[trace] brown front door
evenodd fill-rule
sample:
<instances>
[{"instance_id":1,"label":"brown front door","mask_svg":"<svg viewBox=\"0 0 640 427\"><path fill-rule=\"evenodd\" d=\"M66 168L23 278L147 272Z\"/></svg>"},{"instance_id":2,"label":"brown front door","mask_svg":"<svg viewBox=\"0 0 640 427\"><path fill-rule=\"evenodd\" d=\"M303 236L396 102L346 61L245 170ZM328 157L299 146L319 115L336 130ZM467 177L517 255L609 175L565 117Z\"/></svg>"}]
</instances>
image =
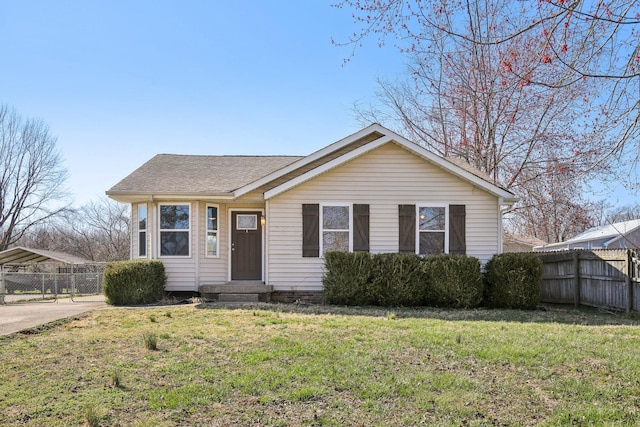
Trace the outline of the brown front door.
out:
<instances>
[{"instance_id":1,"label":"brown front door","mask_svg":"<svg viewBox=\"0 0 640 427\"><path fill-rule=\"evenodd\" d=\"M231 253L231 280L262 280L262 229L260 220L262 213L259 211L254 211L246 212L243 211L239 212L232 212Z\"/></svg>"}]
</instances>

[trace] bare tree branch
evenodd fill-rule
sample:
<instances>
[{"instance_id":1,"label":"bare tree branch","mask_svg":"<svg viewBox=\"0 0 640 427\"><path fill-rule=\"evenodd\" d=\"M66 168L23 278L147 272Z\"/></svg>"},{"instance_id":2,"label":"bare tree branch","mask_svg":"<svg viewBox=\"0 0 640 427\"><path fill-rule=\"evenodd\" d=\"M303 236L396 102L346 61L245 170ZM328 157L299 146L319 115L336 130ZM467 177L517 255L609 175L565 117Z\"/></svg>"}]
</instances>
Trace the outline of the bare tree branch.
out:
<instances>
[{"instance_id":1,"label":"bare tree branch","mask_svg":"<svg viewBox=\"0 0 640 427\"><path fill-rule=\"evenodd\" d=\"M515 2L508 0L465 0L453 3L447 0L342 0L335 7L350 9L357 28L346 42L334 44L353 46L352 57L367 38L374 37L381 46L388 39L393 39L401 53L420 54L420 61L430 68L452 64L440 55L444 52L456 52L462 45L474 51L492 50L502 54L490 58L480 56L477 64L486 75L476 82L489 84L501 67L513 77L512 81L527 87L536 87L562 91L571 88L582 91L587 84L591 89L583 94L583 103L591 109L585 112L581 126L601 139L598 167L612 161L635 166L640 160L640 121L640 2L633 0L553 0L543 1L527 0Z\"/></svg>"},{"instance_id":2,"label":"bare tree branch","mask_svg":"<svg viewBox=\"0 0 640 427\"><path fill-rule=\"evenodd\" d=\"M64 186L67 176L67 170L63 167L61 157L56 148L56 138L51 135L47 126L41 120L24 120L12 109L3 105L0 110L0 250L4 250L20 239L31 229L67 211L70 206L64 201L67 196Z\"/></svg>"}]
</instances>

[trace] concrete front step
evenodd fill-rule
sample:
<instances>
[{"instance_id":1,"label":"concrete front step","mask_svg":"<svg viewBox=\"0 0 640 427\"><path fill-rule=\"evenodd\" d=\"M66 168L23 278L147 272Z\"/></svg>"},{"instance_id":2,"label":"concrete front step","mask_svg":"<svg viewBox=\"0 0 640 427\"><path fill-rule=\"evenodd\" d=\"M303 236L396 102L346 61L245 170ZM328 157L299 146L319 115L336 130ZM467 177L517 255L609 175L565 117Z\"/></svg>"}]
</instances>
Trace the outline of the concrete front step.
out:
<instances>
[{"instance_id":1,"label":"concrete front step","mask_svg":"<svg viewBox=\"0 0 640 427\"><path fill-rule=\"evenodd\" d=\"M242 281L240 282L229 282L225 284L204 284L200 285L199 290L201 297L205 300L229 303L269 302L274 288L270 285L266 285L259 281Z\"/></svg>"},{"instance_id":2,"label":"concrete front step","mask_svg":"<svg viewBox=\"0 0 640 427\"><path fill-rule=\"evenodd\" d=\"M256 294L271 293L274 288L270 285L266 285L261 282L238 282L236 283L232 282L222 285L204 284L199 286L199 290L201 294Z\"/></svg>"}]
</instances>

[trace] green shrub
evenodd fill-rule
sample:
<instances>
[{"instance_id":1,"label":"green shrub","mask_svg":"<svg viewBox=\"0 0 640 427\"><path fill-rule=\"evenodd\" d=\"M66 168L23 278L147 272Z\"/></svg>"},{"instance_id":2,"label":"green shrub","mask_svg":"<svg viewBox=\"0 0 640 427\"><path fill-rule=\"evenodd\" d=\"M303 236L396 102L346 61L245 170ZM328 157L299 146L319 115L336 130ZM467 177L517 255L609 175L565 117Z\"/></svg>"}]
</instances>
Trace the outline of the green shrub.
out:
<instances>
[{"instance_id":1,"label":"green shrub","mask_svg":"<svg viewBox=\"0 0 640 427\"><path fill-rule=\"evenodd\" d=\"M374 255L371 275L371 283L368 289L373 304L381 306L417 306L424 305L427 287L421 267L421 257L414 254L385 253Z\"/></svg>"},{"instance_id":2,"label":"green shrub","mask_svg":"<svg viewBox=\"0 0 640 427\"><path fill-rule=\"evenodd\" d=\"M534 309L540 302L540 286L543 268L543 263L537 255L525 253L507 253L494 255L486 265L485 280L485 297L487 305L498 308L527 309Z\"/></svg>"},{"instance_id":3,"label":"green shrub","mask_svg":"<svg viewBox=\"0 0 640 427\"><path fill-rule=\"evenodd\" d=\"M338 252L328 252L324 254L325 264L325 273L323 279L324 293L325 299L329 304L352 305L371 305L373 302L368 292L370 281L372 262L372 258L369 253L359 252L352 253Z\"/></svg>"},{"instance_id":4,"label":"green shrub","mask_svg":"<svg viewBox=\"0 0 640 427\"><path fill-rule=\"evenodd\" d=\"M433 305L441 307L468 308L477 306L481 303L483 295L483 286L480 262L477 258L461 255L444 254L425 257L423 261L423 270L429 285L426 301L429 305Z\"/></svg>"},{"instance_id":5,"label":"green shrub","mask_svg":"<svg viewBox=\"0 0 640 427\"><path fill-rule=\"evenodd\" d=\"M116 305L133 305L157 302L163 298L166 279L163 262L157 260L137 260L133 261L125 261L115 262L107 264L104 274L104 293L109 304Z\"/></svg>"},{"instance_id":6,"label":"green shrub","mask_svg":"<svg viewBox=\"0 0 640 427\"><path fill-rule=\"evenodd\" d=\"M329 304L354 305L373 305L391 307L403 306L408 307L431 305L450 307L475 307L482 301L483 285L479 259L460 255L443 255L424 257L413 254L386 253L381 254L330 252L325 254L325 273L323 280L325 299Z\"/></svg>"}]
</instances>

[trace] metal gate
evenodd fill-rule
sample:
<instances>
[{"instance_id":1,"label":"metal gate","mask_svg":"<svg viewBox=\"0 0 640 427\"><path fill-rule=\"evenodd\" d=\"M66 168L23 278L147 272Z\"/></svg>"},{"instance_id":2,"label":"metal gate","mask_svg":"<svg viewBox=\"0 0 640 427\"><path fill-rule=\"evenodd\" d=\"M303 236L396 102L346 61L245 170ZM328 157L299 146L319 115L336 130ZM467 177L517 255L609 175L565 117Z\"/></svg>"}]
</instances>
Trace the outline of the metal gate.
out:
<instances>
[{"instance_id":1,"label":"metal gate","mask_svg":"<svg viewBox=\"0 0 640 427\"><path fill-rule=\"evenodd\" d=\"M7 263L2 266L0 277L0 302L5 303L24 301L55 301L58 297L65 296L72 299L92 295L101 296L105 263L66 264L51 262L43 262L39 263Z\"/></svg>"}]
</instances>

